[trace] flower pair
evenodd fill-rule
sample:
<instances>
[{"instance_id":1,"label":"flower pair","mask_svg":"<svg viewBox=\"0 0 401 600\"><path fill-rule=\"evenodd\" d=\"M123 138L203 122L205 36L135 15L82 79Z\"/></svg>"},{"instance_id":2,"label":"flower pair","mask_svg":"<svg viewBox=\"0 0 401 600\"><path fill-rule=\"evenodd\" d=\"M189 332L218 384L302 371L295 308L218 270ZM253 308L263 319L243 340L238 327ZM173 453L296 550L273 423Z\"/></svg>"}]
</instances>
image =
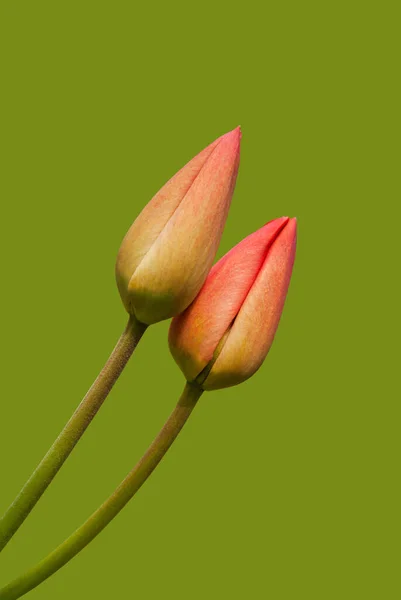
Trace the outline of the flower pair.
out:
<instances>
[{"instance_id":1,"label":"flower pair","mask_svg":"<svg viewBox=\"0 0 401 600\"><path fill-rule=\"evenodd\" d=\"M117 282L123 302L129 314L128 324L105 365L77 409L13 502L0 520L0 552L22 524L67 459L108 395L149 324L173 317L169 335L170 350L188 380L178 403L158 435L143 456L109 498L68 538L37 565L0 590L0 600L15 600L51 576L90 543L115 517L140 488L159 463L181 430L204 391L235 385L250 377L261 365L272 343L281 314L289 283L295 254L296 220L285 217L271 221L237 245L212 267L227 215L235 185L239 162L240 130L238 128L215 141L193 159L166 184L143 210L128 232L119 251L116 268Z\"/></svg>"},{"instance_id":2,"label":"flower pair","mask_svg":"<svg viewBox=\"0 0 401 600\"><path fill-rule=\"evenodd\" d=\"M131 227L123 241L117 258L116 273L118 287L126 309L142 323L149 324L173 317L169 335L169 343L172 354L189 382L195 382L205 390L217 389L237 384L250 377L261 365L273 341L285 300L295 255L296 235L296 220L285 217L273 220L243 240L212 267L227 216L235 185L239 164L241 131L237 128L217 139L182 168L154 197L143 210Z\"/></svg>"}]
</instances>

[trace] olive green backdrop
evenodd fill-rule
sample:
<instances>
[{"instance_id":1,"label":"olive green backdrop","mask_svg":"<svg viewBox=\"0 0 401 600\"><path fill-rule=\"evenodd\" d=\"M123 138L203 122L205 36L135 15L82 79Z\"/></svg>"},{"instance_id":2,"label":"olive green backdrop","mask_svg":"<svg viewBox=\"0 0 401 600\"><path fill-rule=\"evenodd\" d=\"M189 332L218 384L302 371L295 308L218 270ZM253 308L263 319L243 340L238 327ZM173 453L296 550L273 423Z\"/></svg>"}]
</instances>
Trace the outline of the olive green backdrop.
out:
<instances>
[{"instance_id":1,"label":"olive green backdrop","mask_svg":"<svg viewBox=\"0 0 401 600\"><path fill-rule=\"evenodd\" d=\"M236 388L205 394L175 446L131 504L79 557L28 596L33 600L115 598L324 600L399 599L399 462L396 388L392 375L396 362L394 274L391 263L397 249L397 146L397 24L391 3L341 2L260 3L176 2L145 5L129 2L15 2L3 0L0 7L1 47L1 310L0 509L3 513L97 375L126 322L114 280L114 262L121 239L146 202L189 159L219 135L241 124L243 133L240 175L219 255L271 218L289 214L299 218L299 243L294 273L280 327L268 359L255 377ZM75 529L114 489L157 433L183 388L184 379L167 351L168 322L152 327L93 424L39 505L0 557L1 585L38 561Z\"/></svg>"}]
</instances>

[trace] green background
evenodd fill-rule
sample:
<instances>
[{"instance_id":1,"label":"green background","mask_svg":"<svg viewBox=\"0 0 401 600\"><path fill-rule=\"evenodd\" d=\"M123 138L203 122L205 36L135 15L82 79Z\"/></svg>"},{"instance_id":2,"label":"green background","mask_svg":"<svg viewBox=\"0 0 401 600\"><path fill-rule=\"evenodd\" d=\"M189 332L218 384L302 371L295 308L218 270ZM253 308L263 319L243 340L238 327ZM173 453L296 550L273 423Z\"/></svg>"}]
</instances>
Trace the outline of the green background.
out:
<instances>
[{"instance_id":1,"label":"green background","mask_svg":"<svg viewBox=\"0 0 401 600\"><path fill-rule=\"evenodd\" d=\"M101 368L127 320L114 283L114 262L121 239L146 202L188 160L218 136L240 124L243 132L240 177L218 256L270 219L287 214L299 218L299 241L295 269L280 327L267 361L252 379L236 388L205 394L176 445L130 505L80 556L28 596L34 600L83 598L187 598L352 599L399 599L401 592L399 573L399 425L397 367L398 208L399 118L396 3L345 2L235 3L223 2L139 4L132 2L3 2L0 6L1 104L1 314L0 510L2 514L56 436ZM4 584L45 555L76 528L108 496L147 447L176 402L185 382L167 350L167 322L150 328L104 407L48 492L1 556L0 583Z\"/></svg>"}]
</instances>

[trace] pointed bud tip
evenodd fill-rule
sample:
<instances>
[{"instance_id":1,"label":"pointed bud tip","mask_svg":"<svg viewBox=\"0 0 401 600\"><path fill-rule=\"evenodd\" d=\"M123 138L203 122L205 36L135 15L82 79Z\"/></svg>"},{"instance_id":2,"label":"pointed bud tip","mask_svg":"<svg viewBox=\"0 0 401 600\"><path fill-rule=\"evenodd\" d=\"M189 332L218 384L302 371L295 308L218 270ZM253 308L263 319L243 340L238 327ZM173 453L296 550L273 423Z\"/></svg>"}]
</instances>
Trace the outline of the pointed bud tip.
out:
<instances>
[{"instance_id":1,"label":"pointed bud tip","mask_svg":"<svg viewBox=\"0 0 401 600\"><path fill-rule=\"evenodd\" d=\"M282 234L285 234L285 236L296 236L297 226L297 218L291 218L287 216L283 216L269 221L258 231L261 232L263 231L265 235L269 238L273 235L272 240Z\"/></svg>"},{"instance_id":2,"label":"pointed bud tip","mask_svg":"<svg viewBox=\"0 0 401 600\"><path fill-rule=\"evenodd\" d=\"M297 236L297 219L293 217L294 218L288 218L287 216L286 220L285 225L282 226L281 231L283 234L288 240L291 239L295 242L296 242Z\"/></svg>"},{"instance_id":3,"label":"pointed bud tip","mask_svg":"<svg viewBox=\"0 0 401 600\"><path fill-rule=\"evenodd\" d=\"M240 125L234 129L221 136L221 139L231 139L235 140L240 141L242 137L242 133Z\"/></svg>"},{"instance_id":4,"label":"pointed bud tip","mask_svg":"<svg viewBox=\"0 0 401 600\"><path fill-rule=\"evenodd\" d=\"M295 234L297 229L297 219L294 217L290 217L287 216L274 220L281 223L281 231L286 231L286 232L291 234L291 233Z\"/></svg>"},{"instance_id":5,"label":"pointed bud tip","mask_svg":"<svg viewBox=\"0 0 401 600\"><path fill-rule=\"evenodd\" d=\"M279 221L286 225L286 226L291 223L292 227L296 228L297 226L297 219L296 217L292 217L284 216L276 220Z\"/></svg>"},{"instance_id":6,"label":"pointed bud tip","mask_svg":"<svg viewBox=\"0 0 401 600\"><path fill-rule=\"evenodd\" d=\"M285 227L290 220L290 218L286 216L276 218L269 221L265 223L261 230L265 229L267 230L272 228L273 227L278 227L280 231L281 230Z\"/></svg>"},{"instance_id":7,"label":"pointed bud tip","mask_svg":"<svg viewBox=\"0 0 401 600\"><path fill-rule=\"evenodd\" d=\"M241 140L241 131L240 126L222 135L218 140L216 148L216 152L222 156L225 155L232 158L234 160L235 157L239 157L240 152Z\"/></svg>"},{"instance_id":8,"label":"pointed bud tip","mask_svg":"<svg viewBox=\"0 0 401 600\"><path fill-rule=\"evenodd\" d=\"M238 139L238 141L241 141L242 137L242 133L241 126L239 126L234 129L231 133L235 135Z\"/></svg>"}]
</instances>

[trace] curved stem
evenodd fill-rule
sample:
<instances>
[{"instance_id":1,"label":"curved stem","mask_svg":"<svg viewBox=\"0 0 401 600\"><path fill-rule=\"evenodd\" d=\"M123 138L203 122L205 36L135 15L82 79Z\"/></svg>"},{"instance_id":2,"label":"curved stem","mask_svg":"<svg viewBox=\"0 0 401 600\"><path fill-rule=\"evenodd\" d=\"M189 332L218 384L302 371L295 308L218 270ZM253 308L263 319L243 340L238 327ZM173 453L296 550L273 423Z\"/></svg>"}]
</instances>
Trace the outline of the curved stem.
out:
<instances>
[{"instance_id":1,"label":"curved stem","mask_svg":"<svg viewBox=\"0 0 401 600\"><path fill-rule=\"evenodd\" d=\"M147 326L137 321L134 317L130 317L127 325L116 346L102 370L77 409L45 456L8 509L0 521L0 552L19 528L58 472L98 411L127 363L131 355L142 336Z\"/></svg>"},{"instance_id":2,"label":"curved stem","mask_svg":"<svg viewBox=\"0 0 401 600\"><path fill-rule=\"evenodd\" d=\"M66 540L36 566L0 590L0 600L15 600L40 584L68 562L75 556L101 532L107 525L124 507L151 474L163 457L181 430L196 404L202 393L201 388L187 383L179 402L160 432L141 459L110 497L93 513L91 517Z\"/></svg>"}]
</instances>

